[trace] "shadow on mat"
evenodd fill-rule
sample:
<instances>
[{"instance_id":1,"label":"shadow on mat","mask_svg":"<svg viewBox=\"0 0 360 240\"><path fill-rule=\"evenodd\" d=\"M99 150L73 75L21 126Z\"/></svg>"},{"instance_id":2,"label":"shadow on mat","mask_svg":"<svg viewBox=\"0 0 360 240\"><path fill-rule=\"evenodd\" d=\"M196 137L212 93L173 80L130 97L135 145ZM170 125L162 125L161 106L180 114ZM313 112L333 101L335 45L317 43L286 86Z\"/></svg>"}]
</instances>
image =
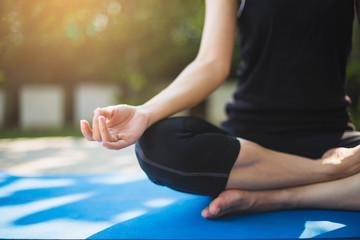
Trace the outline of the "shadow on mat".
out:
<instances>
[{"instance_id":1,"label":"shadow on mat","mask_svg":"<svg viewBox=\"0 0 360 240\"><path fill-rule=\"evenodd\" d=\"M157 186L148 181L144 175L82 175L78 176L67 175L63 176L19 177L0 172L0 238L78 238L103 239L107 238L128 239L195 239L258 239L281 238L292 239L317 237L322 238L353 238L360 237L360 213L353 212L308 210L286 211L270 213L228 217L214 221L203 219L200 215L200 211L210 202L211 198L181 193Z\"/></svg>"},{"instance_id":2,"label":"shadow on mat","mask_svg":"<svg viewBox=\"0 0 360 240\"><path fill-rule=\"evenodd\" d=\"M76 176L20 177L13 176L0 172L0 238L84 238L113 225L145 214L159 208L172 204L180 199L195 197L194 196L178 193L156 186L148 181L144 175L128 175L124 174L118 175L96 175Z\"/></svg>"}]
</instances>

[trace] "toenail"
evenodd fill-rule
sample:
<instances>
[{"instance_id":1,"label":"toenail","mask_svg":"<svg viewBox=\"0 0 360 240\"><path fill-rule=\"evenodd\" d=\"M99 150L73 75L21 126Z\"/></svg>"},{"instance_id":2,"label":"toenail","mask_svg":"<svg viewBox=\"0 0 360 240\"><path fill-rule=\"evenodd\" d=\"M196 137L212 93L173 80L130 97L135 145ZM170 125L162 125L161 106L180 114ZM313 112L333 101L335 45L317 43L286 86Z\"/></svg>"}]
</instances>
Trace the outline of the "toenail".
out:
<instances>
[{"instance_id":1,"label":"toenail","mask_svg":"<svg viewBox=\"0 0 360 240\"><path fill-rule=\"evenodd\" d=\"M203 210L201 213L202 217L207 218L209 218L210 214L209 216L209 211Z\"/></svg>"}]
</instances>

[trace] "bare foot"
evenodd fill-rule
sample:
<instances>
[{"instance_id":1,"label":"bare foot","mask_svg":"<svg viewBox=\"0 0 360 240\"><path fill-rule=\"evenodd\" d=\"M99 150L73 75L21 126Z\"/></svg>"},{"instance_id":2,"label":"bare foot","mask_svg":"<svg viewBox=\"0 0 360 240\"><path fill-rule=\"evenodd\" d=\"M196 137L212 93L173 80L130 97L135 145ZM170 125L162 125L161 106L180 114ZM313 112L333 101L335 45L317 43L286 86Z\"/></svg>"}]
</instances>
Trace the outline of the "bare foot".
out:
<instances>
[{"instance_id":1,"label":"bare foot","mask_svg":"<svg viewBox=\"0 0 360 240\"><path fill-rule=\"evenodd\" d=\"M240 214L255 213L282 210L295 209L324 209L341 210L360 211L360 173L355 175L334 181L326 182L291 188L274 190L258 191L226 190L210 203L209 207L205 208L201 213L204 218L213 219L221 217L225 215L234 214Z\"/></svg>"},{"instance_id":2,"label":"bare foot","mask_svg":"<svg viewBox=\"0 0 360 240\"><path fill-rule=\"evenodd\" d=\"M242 213L240 212L246 213L250 209L253 204L249 197L250 193L246 191L236 190L226 190L221 193L218 197L211 202L209 206L202 211L201 215L205 218L215 218L223 216L232 213Z\"/></svg>"},{"instance_id":3,"label":"bare foot","mask_svg":"<svg viewBox=\"0 0 360 240\"><path fill-rule=\"evenodd\" d=\"M283 205L280 205L286 197L286 191L277 190L277 195L271 194L271 191L250 191L236 190L232 189L223 191L218 197L211 202L209 206L203 210L201 214L204 218L213 219L232 214L243 214L265 212L270 211L274 211L284 207Z\"/></svg>"}]
</instances>

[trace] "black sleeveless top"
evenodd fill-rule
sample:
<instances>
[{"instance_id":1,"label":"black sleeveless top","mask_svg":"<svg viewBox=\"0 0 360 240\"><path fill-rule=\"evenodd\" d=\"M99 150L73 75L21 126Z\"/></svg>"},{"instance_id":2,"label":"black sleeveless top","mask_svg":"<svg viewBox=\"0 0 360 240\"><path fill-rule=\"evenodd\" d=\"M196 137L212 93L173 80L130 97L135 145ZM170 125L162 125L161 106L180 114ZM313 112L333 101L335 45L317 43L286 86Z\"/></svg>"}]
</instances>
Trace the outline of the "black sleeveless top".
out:
<instances>
[{"instance_id":1,"label":"black sleeveless top","mask_svg":"<svg viewBox=\"0 0 360 240\"><path fill-rule=\"evenodd\" d=\"M328 132L342 131L348 129L349 117L345 109L349 104L345 97L344 83L347 59L351 50L352 29L354 17L354 0L247 0L241 4L243 8L238 19L241 55L243 59L238 70L239 81L233 102L228 104L226 108L228 119L221 126L233 134L260 143L269 136L290 136Z\"/></svg>"}]
</instances>

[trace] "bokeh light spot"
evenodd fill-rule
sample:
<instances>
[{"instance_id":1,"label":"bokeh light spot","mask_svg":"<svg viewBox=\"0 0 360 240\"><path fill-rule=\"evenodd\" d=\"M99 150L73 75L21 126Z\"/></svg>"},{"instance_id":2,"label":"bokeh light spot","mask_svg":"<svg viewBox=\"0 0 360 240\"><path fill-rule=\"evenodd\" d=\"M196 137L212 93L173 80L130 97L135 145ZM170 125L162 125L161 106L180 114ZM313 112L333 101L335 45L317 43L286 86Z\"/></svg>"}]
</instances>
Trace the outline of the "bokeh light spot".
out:
<instances>
[{"instance_id":1,"label":"bokeh light spot","mask_svg":"<svg viewBox=\"0 0 360 240\"><path fill-rule=\"evenodd\" d=\"M108 6L107 10L109 15L113 15L113 16L118 14L121 11L122 7L120 3L114 0L113 2L112 0Z\"/></svg>"},{"instance_id":2,"label":"bokeh light spot","mask_svg":"<svg viewBox=\"0 0 360 240\"><path fill-rule=\"evenodd\" d=\"M101 31L105 29L108 23L109 19L107 15L103 14L97 14L94 21L94 24L96 31Z\"/></svg>"}]
</instances>

